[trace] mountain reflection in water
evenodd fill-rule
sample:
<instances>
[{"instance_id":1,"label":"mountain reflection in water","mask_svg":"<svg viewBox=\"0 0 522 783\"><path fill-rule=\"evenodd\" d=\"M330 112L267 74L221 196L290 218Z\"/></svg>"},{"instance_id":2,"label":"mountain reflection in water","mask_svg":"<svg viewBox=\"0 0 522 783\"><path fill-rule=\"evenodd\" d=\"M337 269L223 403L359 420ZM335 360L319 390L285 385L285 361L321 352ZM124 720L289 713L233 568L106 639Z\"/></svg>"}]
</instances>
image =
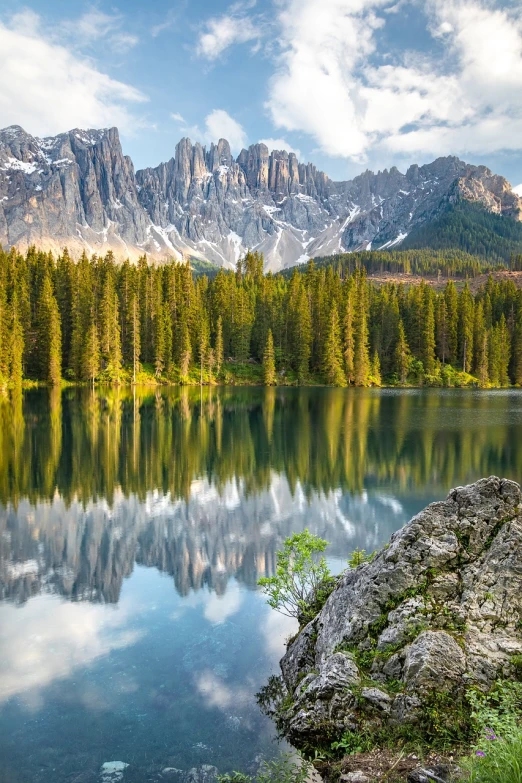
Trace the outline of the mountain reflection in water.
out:
<instances>
[{"instance_id":1,"label":"mountain reflection in water","mask_svg":"<svg viewBox=\"0 0 522 783\"><path fill-rule=\"evenodd\" d=\"M306 527L332 543L326 553L337 571L354 548L375 549L428 502L442 498L451 487L494 473L519 480L522 464L522 393L516 391L283 389L179 388L154 391L138 389L31 391L15 398L0 398L0 600L0 764L6 781L66 781L81 773L82 783L99 780L101 763L119 758L130 764L126 776L156 780L164 767L214 763L222 769L246 768L257 753L275 753L272 728L255 707L254 692L275 668L291 625L270 610L255 587L259 576L273 573L277 548L288 534Z\"/></svg>"}]
</instances>

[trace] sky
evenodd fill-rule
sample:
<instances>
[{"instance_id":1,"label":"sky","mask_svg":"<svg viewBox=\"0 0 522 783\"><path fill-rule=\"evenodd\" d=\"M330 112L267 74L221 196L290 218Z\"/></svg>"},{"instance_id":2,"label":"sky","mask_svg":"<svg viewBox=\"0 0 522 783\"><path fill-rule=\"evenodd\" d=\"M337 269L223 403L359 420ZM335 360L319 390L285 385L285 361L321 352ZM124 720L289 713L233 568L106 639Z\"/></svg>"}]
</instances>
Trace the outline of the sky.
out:
<instances>
[{"instance_id":1,"label":"sky","mask_svg":"<svg viewBox=\"0 0 522 783\"><path fill-rule=\"evenodd\" d=\"M174 156L176 143L185 135L204 144L227 137L235 154L248 145L263 140L269 148L294 150L302 162L311 161L335 180L348 179L364 171L426 163L441 155L456 155L469 162L488 166L517 186L522 182L522 3L518 0L244 0L232 3L221 0L128 0L120 3L59 0L2 0L0 7L0 127L17 124L36 136L51 135L74 128L119 127L124 152L132 157L136 168L151 167Z\"/></svg>"}]
</instances>

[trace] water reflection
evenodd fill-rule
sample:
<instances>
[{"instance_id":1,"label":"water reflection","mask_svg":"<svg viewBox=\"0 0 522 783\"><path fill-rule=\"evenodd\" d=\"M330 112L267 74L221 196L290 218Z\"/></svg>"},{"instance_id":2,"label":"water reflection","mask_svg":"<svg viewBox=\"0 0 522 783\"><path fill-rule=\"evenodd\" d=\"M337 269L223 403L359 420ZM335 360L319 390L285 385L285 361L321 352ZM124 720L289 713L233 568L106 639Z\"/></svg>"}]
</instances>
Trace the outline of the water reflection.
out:
<instances>
[{"instance_id":1,"label":"water reflection","mask_svg":"<svg viewBox=\"0 0 522 783\"><path fill-rule=\"evenodd\" d=\"M190 500L196 488L193 480L206 478L215 493L222 497L227 484L241 480L247 495L270 488L273 472L285 475L293 492L299 482L307 498L315 491L341 490L359 494L371 482L399 489L436 488L493 468L520 472L522 457L514 447L513 426L520 427L522 400L519 392L480 392L441 390L386 391L323 389L260 389L180 388L159 392L120 389L92 392L87 390L33 391L12 399L0 397L0 501L6 503L26 497L31 500L52 499L57 490L65 502L103 497L111 505L118 490L143 500L152 488L175 499Z\"/></svg>"},{"instance_id":2,"label":"water reflection","mask_svg":"<svg viewBox=\"0 0 522 783\"><path fill-rule=\"evenodd\" d=\"M273 569L275 552L284 535L307 526L332 542L331 556L341 558L356 545L370 549L382 542L425 502L444 495L449 487L492 473L518 478L522 464L522 450L515 448L522 432L522 399L520 393L422 392L386 392L330 390L184 389L153 393L119 389L100 392L69 390L64 393L39 391L0 401L0 596L22 602L38 592L56 592L73 600L118 602L122 584L137 563L155 567L171 576L181 596L206 585L222 595L231 576L250 586Z\"/></svg>"},{"instance_id":3,"label":"water reflection","mask_svg":"<svg viewBox=\"0 0 522 783\"><path fill-rule=\"evenodd\" d=\"M274 753L271 725L256 710L253 694L275 668L291 625L269 609L255 588L258 576L273 573L275 553L286 535L306 527L331 542L328 553L334 568L340 569L351 549L377 547L425 504L444 495L450 487L494 473L519 480L522 464L522 394L518 392L328 390L324 389L225 389L31 391L22 396L0 398L0 600L0 765L5 781L99 781L102 762L119 759L128 763L127 778L160 780L163 767L215 763L223 770L247 767L257 753Z\"/></svg>"}]
</instances>

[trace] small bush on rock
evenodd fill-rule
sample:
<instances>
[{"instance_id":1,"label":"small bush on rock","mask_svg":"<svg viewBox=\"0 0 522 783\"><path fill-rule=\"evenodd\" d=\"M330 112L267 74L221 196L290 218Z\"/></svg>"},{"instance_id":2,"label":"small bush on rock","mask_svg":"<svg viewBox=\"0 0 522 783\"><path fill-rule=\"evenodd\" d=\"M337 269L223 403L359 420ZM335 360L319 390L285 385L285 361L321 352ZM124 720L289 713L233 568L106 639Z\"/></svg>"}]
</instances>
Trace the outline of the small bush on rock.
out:
<instances>
[{"instance_id":1,"label":"small bush on rock","mask_svg":"<svg viewBox=\"0 0 522 783\"><path fill-rule=\"evenodd\" d=\"M350 555L347 560L349 567L353 569L366 562L371 562L375 555L377 551L374 551L368 554L365 549L356 548Z\"/></svg>"},{"instance_id":2,"label":"small bush on rock","mask_svg":"<svg viewBox=\"0 0 522 783\"><path fill-rule=\"evenodd\" d=\"M319 611L333 588L333 579L330 573L324 556L318 557L328 547L328 542L310 533L307 528L303 532L294 534L285 540L282 550L278 551L276 557L276 572L274 576L261 578L258 582L266 594L269 605L286 616L298 618L302 626Z\"/></svg>"}]
</instances>

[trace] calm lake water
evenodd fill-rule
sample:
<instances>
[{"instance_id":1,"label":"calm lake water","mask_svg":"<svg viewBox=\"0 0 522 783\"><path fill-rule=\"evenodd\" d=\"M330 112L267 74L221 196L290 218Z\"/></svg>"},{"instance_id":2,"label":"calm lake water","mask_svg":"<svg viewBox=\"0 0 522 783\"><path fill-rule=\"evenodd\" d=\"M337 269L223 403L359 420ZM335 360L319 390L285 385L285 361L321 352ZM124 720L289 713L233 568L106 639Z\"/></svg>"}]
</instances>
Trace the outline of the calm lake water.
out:
<instances>
[{"instance_id":1,"label":"calm lake water","mask_svg":"<svg viewBox=\"0 0 522 783\"><path fill-rule=\"evenodd\" d=\"M427 503L443 497L450 488L494 473L518 480L522 475L522 393L516 391L277 389L223 389L198 389L77 391L32 391L17 399L0 399L0 782L10 783L99 783L104 762L127 762L124 780L158 781L164 767L188 768L210 762L221 770L248 769L257 755L271 756L279 752L272 726L256 706L255 693L276 668L293 624L269 609L255 585L259 576L272 573L276 551L286 535L307 527L332 543L327 553L336 571L354 548L375 549Z\"/></svg>"}]
</instances>

